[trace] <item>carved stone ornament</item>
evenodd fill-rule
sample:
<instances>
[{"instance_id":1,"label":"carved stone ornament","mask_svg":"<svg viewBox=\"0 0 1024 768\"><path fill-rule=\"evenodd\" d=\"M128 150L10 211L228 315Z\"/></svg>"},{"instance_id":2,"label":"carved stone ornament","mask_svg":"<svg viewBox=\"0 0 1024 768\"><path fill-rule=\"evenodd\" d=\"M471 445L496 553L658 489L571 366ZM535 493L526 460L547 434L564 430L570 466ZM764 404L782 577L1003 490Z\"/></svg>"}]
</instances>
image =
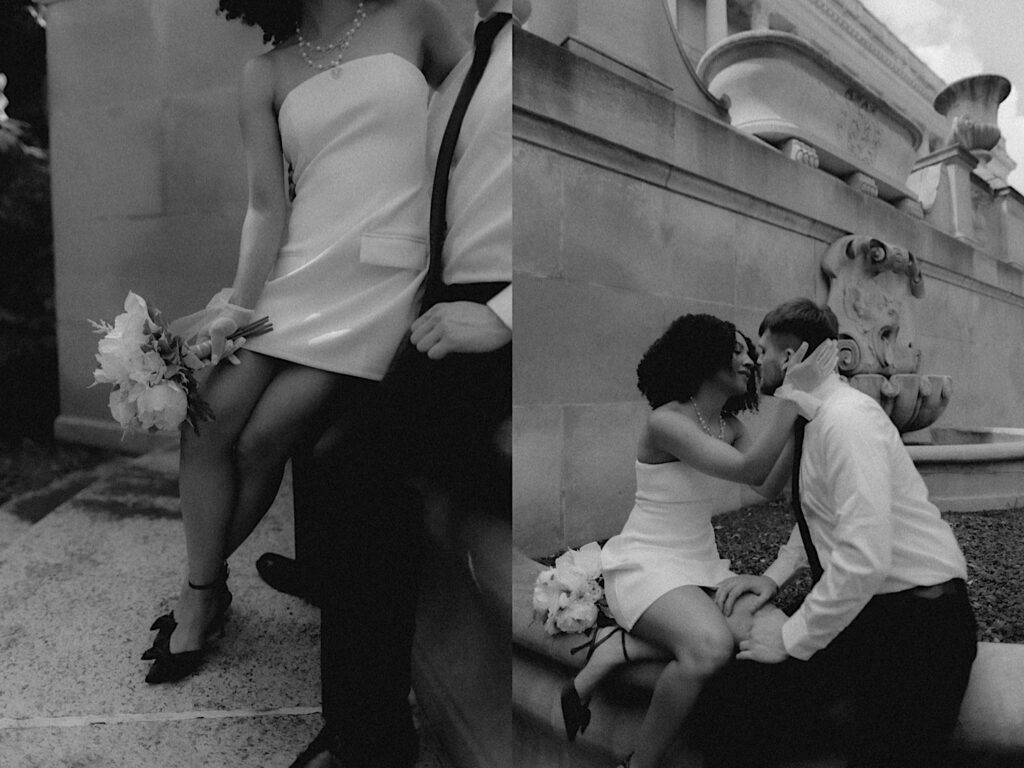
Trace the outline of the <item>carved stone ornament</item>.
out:
<instances>
[{"instance_id":1,"label":"carved stone ornament","mask_svg":"<svg viewBox=\"0 0 1024 768\"><path fill-rule=\"evenodd\" d=\"M698 63L697 72L714 95L730 97L730 123L736 128L756 136L786 152L789 157L805 162L806 152L795 152L786 145L793 138L814 150L817 167L843 180L856 172L872 180L872 185L857 183L856 188L890 202L913 196L905 184L915 162L922 137L920 128L897 109L866 88L821 49L793 34L772 30L735 33L709 48Z\"/></svg>"},{"instance_id":2,"label":"carved stone ornament","mask_svg":"<svg viewBox=\"0 0 1024 768\"><path fill-rule=\"evenodd\" d=\"M828 304L839 320L839 371L856 387L878 400L901 432L925 428L944 411L952 391L952 380L945 376L925 376L918 373L921 356L913 344L914 336L912 302L924 296L923 274L913 254L902 248L868 236L850 235L835 241L822 257L822 269L829 282Z\"/></svg>"},{"instance_id":3,"label":"carved stone ornament","mask_svg":"<svg viewBox=\"0 0 1024 768\"><path fill-rule=\"evenodd\" d=\"M958 80L950 84L936 96L933 103L934 109L950 121L950 135L946 142L947 146L958 143L972 151L987 152L995 147L1001 135L997 122L999 104L1008 97L1011 87L1010 81L1000 75L982 74Z\"/></svg>"}]
</instances>

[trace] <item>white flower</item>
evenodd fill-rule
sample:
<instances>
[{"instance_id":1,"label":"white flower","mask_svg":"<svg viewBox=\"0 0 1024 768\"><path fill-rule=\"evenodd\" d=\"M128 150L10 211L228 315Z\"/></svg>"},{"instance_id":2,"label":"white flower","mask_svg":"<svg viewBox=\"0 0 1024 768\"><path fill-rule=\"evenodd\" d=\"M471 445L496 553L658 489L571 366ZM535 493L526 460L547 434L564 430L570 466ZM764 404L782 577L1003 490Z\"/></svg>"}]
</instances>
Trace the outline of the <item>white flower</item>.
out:
<instances>
[{"instance_id":1,"label":"white flower","mask_svg":"<svg viewBox=\"0 0 1024 768\"><path fill-rule=\"evenodd\" d=\"M560 611L556 615L554 623L558 630L568 633L578 633L589 629L596 621L598 614L598 608L594 603L587 601L576 601Z\"/></svg>"},{"instance_id":2,"label":"white flower","mask_svg":"<svg viewBox=\"0 0 1024 768\"><path fill-rule=\"evenodd\" d=\"M173 430L177 428L186 417L188 404L185 389L173 382L166 381L153 386L146 387L139 396L137 401L138 413L138 421L143 429Z\"/></svg>"},{"instance_id":3,"label":"white flower","mask_svg":"<svg viewBox=\"0 0 1024 768\"><path fill-rule=\"evenodd\" d=\"M601 585L595 580L590 580L579 593L580 599L588 600L596 603L604 595L604 591Z\"/></svg>"},{"instance_id":4,"label":"white flower","mask_svg":"<svg viewBox=\"0 0 1024 768\"><path fill-rule=\"evenodd\" d=\"M593 626L601 609L596 604L605 596L601 581L601 547L594 541L576 550L568 550L556 559L555 566L539 573L534 584L533 597L533 606L536 617L543 620L545 629L551 635L582 632Z\"/></svg>"},{"instance_id":5,"label":"white flower","mask_svg":"<svg viewBox=\"0 0 1024 768\"><path fill-rule=\"evenodd\" d=\"M130 427L137 415L136 401L138 393L133 394L129 388L118 387L112 390L109 397L108 405L113 418L126 430Z\"/></svg>"},{"instance_id":6,"label":"white flower","mask_svg":"<svg viewBox=\"0 0 1024 768\"><path fill-rule=\"evenodd\" d=\"M537 614L554 612L558 607L558 599L562 592L562 587L555 579L555 570L551 568L540 573L535 582L533 594L533 608Z\"/></svg>"},{"instance_id":7,"label":"white flower","mask_svg":"<svg viewBox=\"0 0 1024 768\"><path fill-rule=\"evenodd\" d=\"M150 335L147 329L149 314L144 300L130 291L124 302L125 312L116 316L113 327L108 324L95 324L96 330L105 331L106 335L99 342L96 358L101 367L94 372L95 383L123 384L128 382L133 372L137 371L142 364L143 356L142 346L150 340Z\"/></svg>"},{"instance_id":8,"label":"white flower","mask_svg":"<svg viewBox=\"0 0 1024 768\"><path fill-rule=\"evenodd\" d=\"M159 312L148 308L146 302L135 293L129 292L124 303L125 311L117 316L113 323L90 321L96 332L102 335L96 356L99 366L94 372L94 384L112 384L109 402L110 412L126 432L132 429L155 430L173 430L185 421L198 431L197 422L213 418L212 410L198 392L195 372L206 366L179 335L173 334L163 325ZM259 327L253 332L257 335L270 331L269 327ZM268 318L263 318L262 322L269 326Z\"/></svg>"},{"instance_id":9,"label":"white flower","mask_svg":"<svg viewBox=\"0 0 1024 768\"><path fill-rule=\"evenodd\" d=\"M167 365L160 353L155 350L151 350L141 354L135 360L135 367L129 375L130 380L153 386L164 380L167 370Z\"/></svg>"},{"instance_id":10,"label":"white flower","mask_svg":"<svg viewBox=\"0 0 1024 768\"><path fill-rule=\"evenodd\" d=\"M577 594L582 594L587 588L588 583L600 577L601 573L600 546L594 541L577 550L569 549L556 559L555 566L558 581L562 583L568 591Z\"/></svg>"}]
</instances>

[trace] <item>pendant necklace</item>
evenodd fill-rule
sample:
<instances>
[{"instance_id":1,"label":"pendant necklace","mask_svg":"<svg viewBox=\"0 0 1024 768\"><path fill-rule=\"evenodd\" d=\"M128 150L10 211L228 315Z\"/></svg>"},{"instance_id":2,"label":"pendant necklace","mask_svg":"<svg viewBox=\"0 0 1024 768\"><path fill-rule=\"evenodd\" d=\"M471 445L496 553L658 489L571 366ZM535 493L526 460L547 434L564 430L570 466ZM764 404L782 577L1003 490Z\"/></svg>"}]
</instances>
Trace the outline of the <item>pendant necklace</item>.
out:
<instances>
[{"instance_id":1,"label":"pendant necklace","mask_svg":"<svg viewBox=\"0 0 1024 768\"><path fill-rule=\"evenodd\" d=\"M703 417L699 408L694 398L691 395L690 400L694 408L699 424L708 436L714 437L707 423ZM720 430L717 439L725 441L725 421L719 412L719 424Z\"/></svg>"},{"instance_id":2,"label":"pendant necklace","mask_svg":"<svg viewBox=\"0 0 1024 768\"><path fill-rule=\"evenodd\" d=\"M296 22L296 33L300 55L308 66L319 71L331 70L332 75L336 80L341 74L340 65L354 35L361 25L366 16L366 12L364 8L364 0L360 0L357 6L353 20L348 30L336 41L328 45L315 45L305 40L301 32L300 24ZM310 54L310 50L317 54L330 52L336 49L341 49L327 64L314 61Z\"/></svg>"}]
</instances>

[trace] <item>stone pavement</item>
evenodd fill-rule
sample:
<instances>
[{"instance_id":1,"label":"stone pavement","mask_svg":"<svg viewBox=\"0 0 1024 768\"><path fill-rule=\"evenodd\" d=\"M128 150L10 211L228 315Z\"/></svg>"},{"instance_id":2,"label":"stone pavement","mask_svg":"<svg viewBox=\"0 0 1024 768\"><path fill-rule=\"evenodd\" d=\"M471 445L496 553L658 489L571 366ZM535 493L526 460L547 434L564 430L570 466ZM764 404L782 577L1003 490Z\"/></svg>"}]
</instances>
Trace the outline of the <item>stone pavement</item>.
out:
<instances>
[{"instance_id":1,"label":"stone pavement","mask_svg":"<svg viewBox=\"0 0 1024 768\"><path fill-rule=\"evenodd\" d=\"M320 729L318 610L269 588L260 580L253 563L263 551L292 552L290 484L286 481L268 516L231 560L230 587L234 596L226 633L206 659L199 674L173 685L148 686L143 679L149 663L138 658L151 641L150 623L173 603L183 573L185 554L177 500L177 458L175 452L158 452L139 458L121 458L101 468L87 486L79 480L70 497L30 527L0 509L0 707L0 768L285 768ZM422 752L417 768L451 768L428 724L420 722Z\"/></svg>"}]
</instances>

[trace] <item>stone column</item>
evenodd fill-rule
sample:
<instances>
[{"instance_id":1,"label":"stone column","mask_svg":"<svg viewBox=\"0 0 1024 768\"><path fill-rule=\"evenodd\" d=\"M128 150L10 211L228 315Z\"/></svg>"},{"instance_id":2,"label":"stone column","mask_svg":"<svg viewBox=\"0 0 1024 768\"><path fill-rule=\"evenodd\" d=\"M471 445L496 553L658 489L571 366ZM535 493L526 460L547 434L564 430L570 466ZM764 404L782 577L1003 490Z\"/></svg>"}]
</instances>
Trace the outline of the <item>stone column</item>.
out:
<instances>
[{"instance_id":1,"label":"stone column","mask_svg":"<svg viewBox=\"0 0 1024 768\"><path fill-rule=\"evenodd\" d=\"M1024 195L1011 187L1007 186L994 192L1002 222L1001 230L1003 239L1001 250L1000 259L1018 271L1024 271Z\"/></svg>"},{"instance_id":2,"label":"stone column","mask_svg":"<svg viewBox=\"0 0 1024 768\"><path fill-rule=\"evenodd\" d=\"M727 17L727 0L706 0L705 20L706 30L705 36L706 48L710 48L728 36Z\"/></svg>"},{"instance_id":3,"label":"stone column","mask_svg":"<svg viewBox=\"0 0 1024 768\"><path fill-rule=\"evenodd\" d=\"M971 200L971 173L979 163L978 158L958 144L937 151L918 160L908 181L908 187L916 193L924 209L926 221L957 238L977 247L979 244L975 230L973 206Z\"/></svg>"}]
</instances>

